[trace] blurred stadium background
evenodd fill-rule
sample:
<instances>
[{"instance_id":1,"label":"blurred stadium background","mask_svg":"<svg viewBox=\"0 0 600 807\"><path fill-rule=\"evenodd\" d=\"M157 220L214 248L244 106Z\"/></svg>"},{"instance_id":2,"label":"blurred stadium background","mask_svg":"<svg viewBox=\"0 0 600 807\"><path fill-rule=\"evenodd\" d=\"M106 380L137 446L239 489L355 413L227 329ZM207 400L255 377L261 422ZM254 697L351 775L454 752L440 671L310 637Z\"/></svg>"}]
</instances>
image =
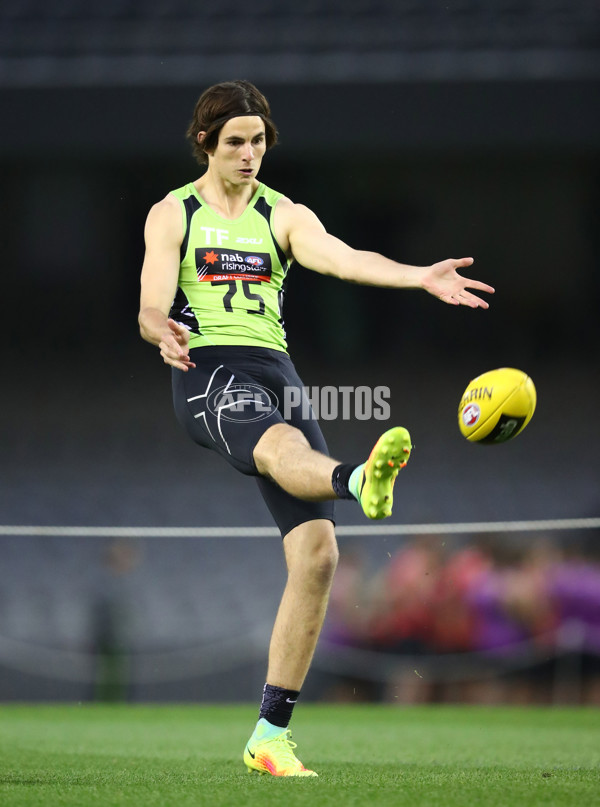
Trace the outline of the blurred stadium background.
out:
<instances>
[{"instance_id":1,"label":"blurred stadium background","mask_svg":"<svg viewBox=\"0 0 600 807\"><path fill-rule=\"evenodd\" d=\"M326 0L193 3L188 0L4 0L0 6L0 164L3 178L4 360L1 509L3 525L185 527L269 527L271 521L253 483L188 443L171 414L169 374L155 351L139 339L136 322L144 218L151 204L198 174L183 137L197 95L210 83L240 76L256 82L270 100L282 143L265 160L261 179L316 210L330 231L355 245L420 265L449 256L475 255L475 275L498 288L488 312L449 309L423 295L355 288L294 268L289 281L285 313L291 352L306 384L389 385L393 420L410 426L417 450L399 489L392 525L592 518L600 516L598 325L600 227L599 9L595 0L426 0ZM342 560L325 634L305 689L307 700L600 702L599 531L550 529L533 532L342 537ZM10 535L0 535L0 700L255 700L263 682L267 640L285 575L278 538L176 538ZM469 378L502 364L526 370L538 386L539 408L528 430L512 444L492 449L465 444L456 427L456 406ZM380 423L324 421L332 454L357 461L369 449ZM341 526L360 522L357 509L344 502L337 508Z\"/></svg>"}]
</instances>

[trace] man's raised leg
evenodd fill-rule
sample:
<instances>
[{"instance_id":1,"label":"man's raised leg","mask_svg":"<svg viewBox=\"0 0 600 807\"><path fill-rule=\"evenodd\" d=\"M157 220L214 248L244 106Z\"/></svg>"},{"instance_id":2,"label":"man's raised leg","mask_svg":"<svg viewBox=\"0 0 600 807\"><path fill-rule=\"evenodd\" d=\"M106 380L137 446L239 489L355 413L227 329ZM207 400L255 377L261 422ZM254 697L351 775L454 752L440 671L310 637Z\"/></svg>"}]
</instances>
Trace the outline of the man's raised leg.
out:
<instances>
[{"instance_id":1,"label":"man's raised leg","mask_svg":"<svg viewBox=\"0 0 600 807\"><path fill-rule=\"evenodd\" d=\"M399 469L406 467L412 448L410 436L404 427L394 427L388 430L379 438L366 462L359 465L342 465L336 460L312 449L302 431L284 423L280 423L270 427L261 437L254 450L254 458L258 472L270 478L290 494L301 499L316 501L326 500L338 497L356 499L369 519L381 519L391 516L393 501L393 488Z\"/></svg>"},{"instance_id":2,"label":"man's raised leg","mask_svg":"<svg viewBox=\"0 0 600 807\"><path fill-rule=\"evenodd\" d=\"M286 423L279 423L270 427L260 438L254 449L253 455L258 472L271 479L294 497L311 501L322 501L336 498L331 483L333 471L340 462L312 448L302 431Z\"/></svg>"}]
</instances>

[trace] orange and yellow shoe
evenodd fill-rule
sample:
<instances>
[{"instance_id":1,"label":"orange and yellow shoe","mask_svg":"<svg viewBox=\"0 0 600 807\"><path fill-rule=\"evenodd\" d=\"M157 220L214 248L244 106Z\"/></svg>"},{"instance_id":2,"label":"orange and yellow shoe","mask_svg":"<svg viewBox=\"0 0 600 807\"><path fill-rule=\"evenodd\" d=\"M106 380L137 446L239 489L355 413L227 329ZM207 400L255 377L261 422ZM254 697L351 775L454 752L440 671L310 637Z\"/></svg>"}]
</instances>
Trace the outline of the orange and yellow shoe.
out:
<instances>
[{"instance_id":1,"label":"orange and yellow shoe","mask_svg":"<svg viewBox=\"0 0 600 807\"><path fill-rule=\"evenodd\" d=\"M350 491L360 503L366 516L376 520L391 516L393 501L393 488L396 477L400 469L406 467L412 448L409 432L404 427L395 427L385 432L376 443L366 463L356 468L351 475L349 486Z\"/></svg>"},{"instance_id":2,"label":"orange and yellow shoe","mask_svg":"<svg viewBox=\"0 0 600 807\"><path fill-rule=\"evenodd\" d=\"M291 741L291 731L283 728L280 734L269 732L260 720L244 751L243 758L249 773L256 772L262 775L266 773L276 776L318 777L318 774L311 770L306 769L294 753L297 744Z\"/></svg>"}]
</instances>

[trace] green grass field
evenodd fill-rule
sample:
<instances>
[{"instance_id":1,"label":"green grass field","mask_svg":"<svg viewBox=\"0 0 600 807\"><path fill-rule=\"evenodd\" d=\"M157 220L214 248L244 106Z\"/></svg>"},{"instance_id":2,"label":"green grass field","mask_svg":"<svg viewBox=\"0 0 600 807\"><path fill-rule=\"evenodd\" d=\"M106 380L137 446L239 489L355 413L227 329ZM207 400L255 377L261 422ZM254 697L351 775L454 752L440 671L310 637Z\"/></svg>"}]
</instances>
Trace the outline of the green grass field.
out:
<instances>
[{"instance_id":1,"label":"green grass field","mask_svg":"<svg viewBox=\"0 0 600 807\"><path fill-rule=\"evenodd\" d=\"M300 706L293 723L299 758L319 772L319 779L282 779L248 774L240 758L256 717L256 706L5 706L0 707L0 804L10 807L24 805L78 805L136 805L170 807L197 805L323 806L328 805L487 805L600 805L600 710L460 707Z\"/></svg>"}]
</instances>

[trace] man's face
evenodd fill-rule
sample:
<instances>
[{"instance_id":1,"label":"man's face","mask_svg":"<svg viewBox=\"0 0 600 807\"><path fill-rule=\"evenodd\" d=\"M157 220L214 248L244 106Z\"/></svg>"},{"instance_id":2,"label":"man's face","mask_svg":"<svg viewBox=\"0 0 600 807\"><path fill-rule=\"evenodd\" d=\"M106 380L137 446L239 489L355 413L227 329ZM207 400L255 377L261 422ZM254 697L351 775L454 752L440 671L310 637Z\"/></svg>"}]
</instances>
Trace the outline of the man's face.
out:
<instances>
[{"instance_id":1,"label":"man's face","mask_svg":"<svg viewBox=\"0 0 600 807\"><path fill-rule=\"evenodd\" d=\"M259 116L239 116L226 122L220 132L217 147L210 156L210 167L217 172L222 179L235 185L241 185L250 184L257 174L261 164L266 148L264 123Z\"/></svg>"}]
</instances>

